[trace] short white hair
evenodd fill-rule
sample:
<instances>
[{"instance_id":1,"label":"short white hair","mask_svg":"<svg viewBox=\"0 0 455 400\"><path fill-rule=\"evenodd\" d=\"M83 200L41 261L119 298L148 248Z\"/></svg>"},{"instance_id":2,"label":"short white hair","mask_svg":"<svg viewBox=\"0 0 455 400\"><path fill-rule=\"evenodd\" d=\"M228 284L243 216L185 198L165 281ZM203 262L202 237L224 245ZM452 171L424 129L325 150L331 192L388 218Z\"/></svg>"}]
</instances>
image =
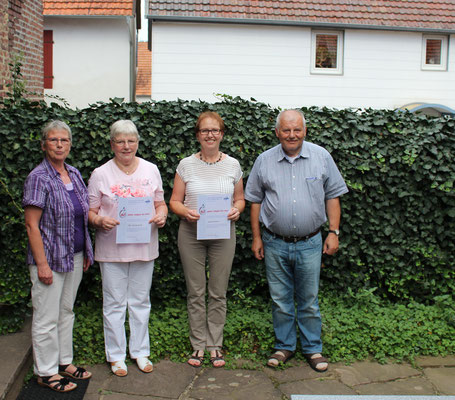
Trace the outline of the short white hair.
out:
<instances>
[{"instance_id":1,"label":"short white hair","mask_svg":"<svg viewBox=\"0 0 455 400\"><path fill-rule=\"evenodd\" d=\"M67 132L68 132L69 139L72 143L72 135L70 127L64 122L60 120L52 120L45 124L42 130L41 143L44 144L47 139L50 132L56 130L63 130Z\"/></svg>"},{"instance_id":2,"label":"short white hair","mask_svg":"<svg viewBox=\"0 0 455 400\"><path fill-rule=\"evenodd\" d=\"M276 119L276 123L275 126L276 130L279 130L280 128L280 124L281 118L283 114L284 113L288 111L294 111L301 115L303 122L303 127L305 130L306 126L306 122L305 117L303 113L300 109L284 109L286 110L282 110L278 115Z\"/></svg>"},{"instance_id":3,"label":"short white hair","mask_svg":"<svg viewBox=\"0 0 455 400\"><path fill-rule=\"evenodd\" d=\"M111 125L110 130L110 139L111 141L115 140L116 137L122 134L129 135L135 135L138 141L140 138L136 125L130 120L118 120Z\"/></svg>"}]
</instances>

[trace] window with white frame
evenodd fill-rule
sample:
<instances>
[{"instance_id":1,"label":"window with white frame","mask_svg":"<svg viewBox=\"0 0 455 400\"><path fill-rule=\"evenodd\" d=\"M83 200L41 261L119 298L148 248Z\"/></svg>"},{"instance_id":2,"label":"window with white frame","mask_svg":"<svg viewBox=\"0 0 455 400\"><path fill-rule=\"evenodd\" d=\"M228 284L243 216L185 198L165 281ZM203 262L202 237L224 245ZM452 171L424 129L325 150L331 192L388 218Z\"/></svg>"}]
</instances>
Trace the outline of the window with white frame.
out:
<instances>
[{"instance_id":1,"label":"window with white frame","mask_svg":"<svg viewBox=\"0 0 455 400\"><path fill-rule=\"evenodd\" d=\"M447 70L448 36L427 35L423 35L422 56L422 70Z\"/></svg>"},{"instance_id":2,"label":"window with white frame","mask_svg":"<svg viewBox=\"0 0 455 400\"><path fill-rule=\"evenodd\" d=\"M311 73L330 74L342 74L343 70L343 31L312 31L311 62Z\"/></svg>"}]
</instances>

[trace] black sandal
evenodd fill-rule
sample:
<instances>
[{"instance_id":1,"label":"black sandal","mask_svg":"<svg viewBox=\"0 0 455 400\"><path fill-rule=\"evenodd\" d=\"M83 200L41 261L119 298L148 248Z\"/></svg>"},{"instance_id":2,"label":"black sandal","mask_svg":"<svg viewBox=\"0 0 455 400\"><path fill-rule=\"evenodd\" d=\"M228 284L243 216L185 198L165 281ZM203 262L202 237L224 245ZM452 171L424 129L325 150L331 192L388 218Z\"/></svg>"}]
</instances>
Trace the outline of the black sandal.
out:
<instances>
[{"instance_id":1,"label":"black sandal","mask_svg":"<svg viewBox=\"0 0 455 400\"><path fill-rule=\"evenodd\" d=\"M224 367L226 363L225 362L224 357L221 351L219 350L215 350L215 356L211 357L210 360L211 363L214 368L220 368ZM217 361L223 361L223 364L221 365L215 365L216 360Z\"/></svg>"},{"instance_id":2,"label":"black sandal","mask_svg":"<svg viewBox=\"0 0 455 400\"><path fill-rule=\"evenodd\" d=\"M80 379L82 380L91 378L92 374L85 369L81 367L76 367L76 371L72 373L66 371L66 369L72 364L69 364L65 365L59 365L59 374L62 375L74 378L75 379ZM86 377L83 373L87 373Z\"/></svg>"},{"instance_id":3,"label":"black sandal","mask_svg":"<svg viewBox=\"0 0 455 400\"><path fill-rule=\"evenodd\" d=\"M51 380L52 376L45 376L43 377L39 377L37 378L37 382L40 386L47 387L55 391L60 392L68 392L76 389L77 388L77 384L73 383L74 386L66 389L64 388L71 383L72 383L69 379L65 378L63 378ZM52 384L57 383L54 385Z\"/></svg>"},{"instance_id":4,"label":"black sandal","mask_svg":"<svg viewBox=\"0 0 455 400\"><path fill-rule=\"evenodd\" d=\"M193 367L195 368L199 368L202 366L204 359L204 351L202 350L196 350L198 351L194 351L191 356L188 360L187 363ZM197 365L191 364L190 361L195 361L200 364ZM198 356L199 352L202 352L202 356Z\"/></svg>"}]
</instances>

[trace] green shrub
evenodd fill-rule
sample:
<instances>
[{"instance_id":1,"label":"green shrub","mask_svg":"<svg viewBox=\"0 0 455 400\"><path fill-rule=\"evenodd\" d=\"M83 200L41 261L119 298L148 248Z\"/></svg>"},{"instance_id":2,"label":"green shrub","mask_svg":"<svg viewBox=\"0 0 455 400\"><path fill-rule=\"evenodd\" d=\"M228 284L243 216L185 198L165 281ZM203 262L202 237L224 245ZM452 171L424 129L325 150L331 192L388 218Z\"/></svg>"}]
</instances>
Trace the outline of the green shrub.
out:
<instances>
[{"instance_id":1,"label":"green shrub","mask_svg":"<svg viewBox=\"0 0 455 400\"><path fill-rule=\"evenodd\" d=\"M348 287L354 290L374 288L379 296L404 302L413 299L423 302L432 302L436 296L453 294L455 287L455 191L454 187L455 173L455 120L450 118L436 118L387 110L334 110L312 107L303 109L308 121L308 140L324 146L331 152L351 191L342 198L341 248L337 255L326 260L327 268L322 269L321 286L332 293L346 293ZM0 180L1 224L0 255L2 274L0 278L0 303L8 310L0 316L0 331L4 332L19 324L28 306L29 282L25 259L26 238L21 207L22 187L26 176L42 159L39 141L41 126L50 119L63 119L73 130L73 146L68 162L78 168L87 181L92 170L112 157L108 141L109 127L114 121L123 118L133 119L142 137L138 155L157 164L163 178L166 200L170 197L176 167L180 159L196 151L198 147L193 129L198 113L208 109L217 110L226 121L227 131L221 149L240 160L246 179L258 154L278 143L273 131L275 118L279 110L262 103L224 96L221 102L213 104L193 101L165 101L136 104L114 99L109 103L98 103L81 110L24 101L12 102L5 101L0 110L0 135L1 145ZM171 215L166 226L160 233L160 257L156 262L153 294L159 301L185 296L185 286L176 245L178 217ZM253 258L250 251L251 237L248 208L237 225L237 247L229 289L232 294L238 291L251 295L267 296L264 265ZM99 301L101 297L99 272L95 264L84 277L79 297L80 301Z\"/></svg>"},{"instance_id":2,"label":"green shrub","mask_svg":"<svg viewBox=\"0 0 455 400\"><path fill-rule=\"evenodd\" d=\"M423 355L446 355L455 353L455 302L448 296L437 297L434 305L425 305L414 302L397 305L373 295L374 290L355 293L351 292L342 296L331 293L322 293L320 305L323 323L322 338L324 345L324 352L332 362L342 361L349 362L366 359L371 356L382 363L388 360L401 361L412 361L415 357ZM274 333L272 324L271 305L261 298L249 297L240 300L237 293L228 303L227 319L224 332L224 342L223 346L229 366L235 366L238 359L249 360L249 367L262 366L274 345ZM163 305L152 304L150 326L151 358L155 361L165 358L178 362L185 362L191 350L189 339L186 305L183 300L179 299ZM76 321L74 329L75 356L80 363L105 363L101 305L93 301L76 308ZM297 357L302 358L298 343Z\"/></svg>"}]
</instances>

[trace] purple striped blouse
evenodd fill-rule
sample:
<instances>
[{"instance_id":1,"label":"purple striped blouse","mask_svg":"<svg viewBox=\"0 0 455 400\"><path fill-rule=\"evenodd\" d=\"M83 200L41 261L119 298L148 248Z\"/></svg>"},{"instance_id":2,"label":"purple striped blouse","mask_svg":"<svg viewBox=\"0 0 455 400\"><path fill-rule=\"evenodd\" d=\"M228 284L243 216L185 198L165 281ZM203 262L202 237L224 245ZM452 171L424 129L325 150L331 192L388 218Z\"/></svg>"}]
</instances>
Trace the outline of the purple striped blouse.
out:
<instances>
[{"instance_id":1,"label":"purple striped blouse","mask_svg":"<svg viewBox=\"0 0 455 400\"><path fill-rule=\"evenodd\" d=\"M39 225L44 246L45 254L49 265L52 270L58 272L69 272L74 270L74 207L69 194L59 174L46 158L28 175L24 185L23 206L36 206L43 210ZM73 184L74 190L84 211L85 256L93 264L93 251L88 228L88 196L85 184L78 170L70 165L65 164L66 169ZM28 246L27 255L27 265L35 264L30 246Z\"/></svg>"}]
</instances>

